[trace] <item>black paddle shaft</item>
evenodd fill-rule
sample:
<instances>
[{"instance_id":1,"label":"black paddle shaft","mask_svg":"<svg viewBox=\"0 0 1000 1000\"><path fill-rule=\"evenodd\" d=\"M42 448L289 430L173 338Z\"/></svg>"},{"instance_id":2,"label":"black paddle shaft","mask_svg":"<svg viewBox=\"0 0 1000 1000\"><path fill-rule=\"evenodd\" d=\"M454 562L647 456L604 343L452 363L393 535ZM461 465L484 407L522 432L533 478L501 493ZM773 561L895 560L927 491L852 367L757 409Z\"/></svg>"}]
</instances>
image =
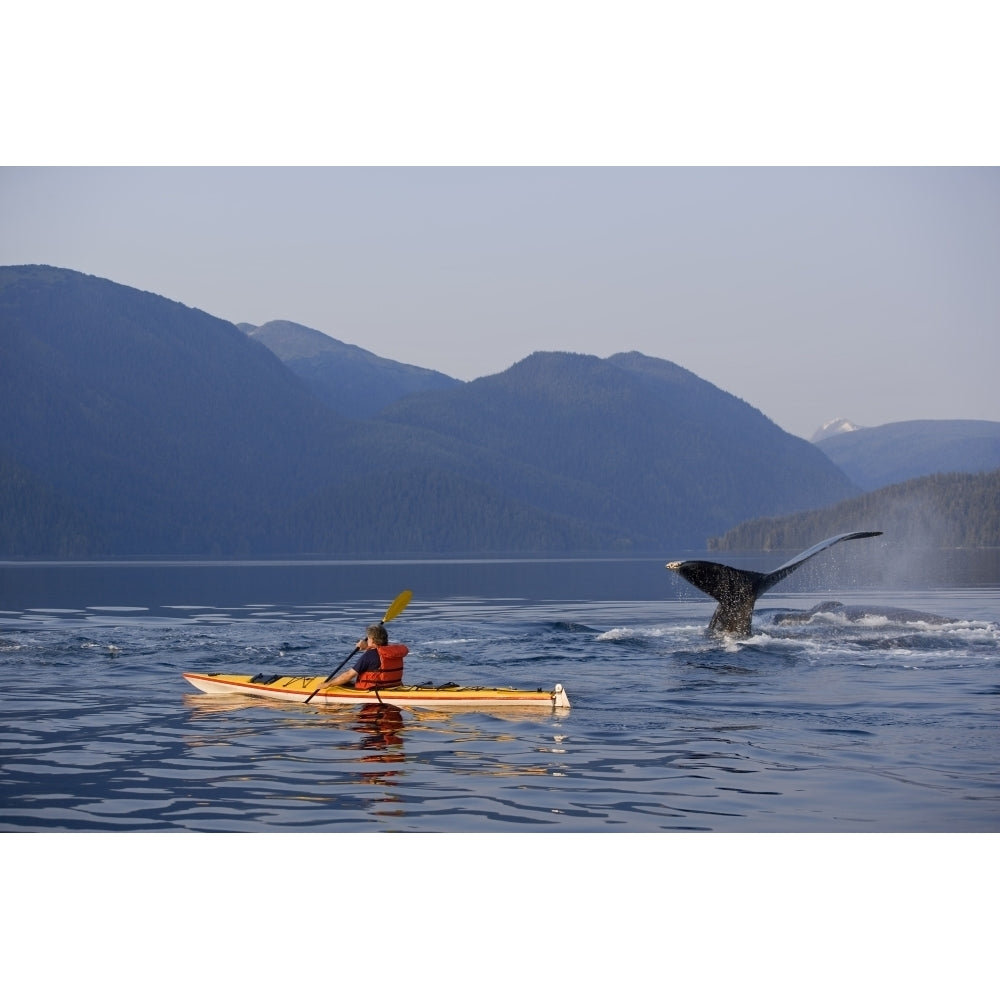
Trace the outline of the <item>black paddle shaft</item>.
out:
<instances>
[{"instance_id":1,"label":"black paddle shaft","mask_svg":"<svg viewBox=\"0 0 1000 1000\"><path fill-rule=\"evenodd\" d=\"M309 696L306 700L305 704L309 703L316 693L324 687L329 681L333 679L336 675L360 650L356 646L352 651L324 681L323 684L319 685Z\"/></svg>"}]
</instances>

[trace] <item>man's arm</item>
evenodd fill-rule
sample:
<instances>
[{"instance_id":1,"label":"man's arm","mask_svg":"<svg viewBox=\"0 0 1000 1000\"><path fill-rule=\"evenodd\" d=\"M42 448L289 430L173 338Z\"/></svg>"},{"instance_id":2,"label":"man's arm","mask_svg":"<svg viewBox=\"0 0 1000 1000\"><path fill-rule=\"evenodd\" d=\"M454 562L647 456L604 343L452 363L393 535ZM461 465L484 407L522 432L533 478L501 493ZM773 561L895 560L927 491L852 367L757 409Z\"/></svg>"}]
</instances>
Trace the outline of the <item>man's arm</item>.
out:
<instances>
[{"instance_id":1,"label":"man's arm","mask_svg":"<svg viewBox=\"0 0 1000 1000\"><path fill-rule=\"evenodd\" d=\"M324 687L329 686L338 686L346 684L354 680L358 673L354 668L347 668L327 683Z\"/></svg>"}]
</instances>

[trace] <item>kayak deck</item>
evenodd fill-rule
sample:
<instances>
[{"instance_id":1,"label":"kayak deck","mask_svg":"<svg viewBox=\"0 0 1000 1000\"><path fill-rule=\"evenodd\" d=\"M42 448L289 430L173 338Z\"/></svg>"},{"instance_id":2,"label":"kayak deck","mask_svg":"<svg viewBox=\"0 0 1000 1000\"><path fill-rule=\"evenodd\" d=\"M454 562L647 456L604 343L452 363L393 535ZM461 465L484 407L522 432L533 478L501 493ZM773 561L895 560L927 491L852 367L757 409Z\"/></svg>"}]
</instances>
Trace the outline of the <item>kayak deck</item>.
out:
<instances>
[{"instance_id":1,"label":"kayak deck","mask_svg":"<svg viewBox=\"0 0 1000 1000\"><path fill-rule=\"evenodd\" d=\"M230 694L237 693L294 702L304 702L312 696L310 703L323 705L368 704L387 704L403 707L462 707L493 706L554 708L570 708L569 698L561 684L556 684L552 691L462 686L451 684L439 686L405 685L375 691L341 686L323 688L326 677L264 675L183 673L183 677L200 690L209 694Z\"/></svg>"}]
</instances>

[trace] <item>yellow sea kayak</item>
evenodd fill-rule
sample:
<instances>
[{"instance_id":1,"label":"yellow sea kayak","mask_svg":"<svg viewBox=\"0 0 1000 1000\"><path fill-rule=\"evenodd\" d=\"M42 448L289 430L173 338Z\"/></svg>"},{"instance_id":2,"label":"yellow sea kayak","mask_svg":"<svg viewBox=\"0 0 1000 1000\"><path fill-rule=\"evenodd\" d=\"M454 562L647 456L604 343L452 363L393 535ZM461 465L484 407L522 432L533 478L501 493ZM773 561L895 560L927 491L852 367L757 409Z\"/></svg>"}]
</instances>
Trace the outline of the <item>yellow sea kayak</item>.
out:
<instances>
[{"instance_id":1,"label":"yellow sea kayak","mask_svg":"<svg viewBox=\"0 0 1000 1000\"><path fill-rule=\"evenodd\" d=\"M569 708L570 702L562 685L557 683L551 691L507 688L471 687L450 684L439 686L401 686L376 690L363 690L341 686L323 688L325 677L184 673L183 677L200 690L209 694L241 694L293 702L304 702L311 696L310 704L333 705L387 704L402 707L431 707L435 708L488 706L531 707L546 709Z\"/></svg>"}]
</instances>

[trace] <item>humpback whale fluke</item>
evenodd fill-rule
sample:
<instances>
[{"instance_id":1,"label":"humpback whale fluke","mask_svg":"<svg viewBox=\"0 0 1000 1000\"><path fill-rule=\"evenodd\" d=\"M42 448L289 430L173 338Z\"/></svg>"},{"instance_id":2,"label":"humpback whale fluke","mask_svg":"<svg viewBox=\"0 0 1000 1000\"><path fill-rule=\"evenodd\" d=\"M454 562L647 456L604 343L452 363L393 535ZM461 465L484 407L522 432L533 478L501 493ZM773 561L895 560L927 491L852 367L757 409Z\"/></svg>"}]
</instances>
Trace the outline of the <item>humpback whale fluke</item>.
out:
<instances>
[{"instance_id":1,"label":"humpback whale fluke","mask_svg":"<svg viewBox=\"0 0 1000 1000\"><path fill-rule=\"evenodd\" d=\"M717 600L719 604L708 627L711 631L743 637L751 635L751 620L756 600L799 567L804 562L833 545L846 540L879 536L881 531L846 533L831 537L800 553L770 573L763 573L735 568L719 563L698 560L669 562L665 567L679 574L690 583Z\"/></svg>"}]
</instances>

